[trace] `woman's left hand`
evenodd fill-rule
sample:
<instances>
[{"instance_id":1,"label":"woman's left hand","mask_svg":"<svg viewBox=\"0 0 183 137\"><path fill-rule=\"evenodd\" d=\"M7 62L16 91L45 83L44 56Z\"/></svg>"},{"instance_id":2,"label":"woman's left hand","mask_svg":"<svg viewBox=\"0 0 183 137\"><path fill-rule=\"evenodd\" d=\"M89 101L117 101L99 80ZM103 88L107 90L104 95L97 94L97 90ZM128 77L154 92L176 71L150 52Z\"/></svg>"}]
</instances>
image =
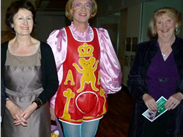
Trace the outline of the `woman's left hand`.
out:
<instances>
[{"instance_id":1,"label":"woman's left hand","mask_svg":"<svg viewBox=\"0 0 183 137\"><path fill-rule=\"evenodd\" d=\"M180 103L182 99L183 101L183 94L179 92L177 93L176 93L169 97L169 98L165 104L165 109L171 110L175 109Z\"/></svg>"}]
</instances>

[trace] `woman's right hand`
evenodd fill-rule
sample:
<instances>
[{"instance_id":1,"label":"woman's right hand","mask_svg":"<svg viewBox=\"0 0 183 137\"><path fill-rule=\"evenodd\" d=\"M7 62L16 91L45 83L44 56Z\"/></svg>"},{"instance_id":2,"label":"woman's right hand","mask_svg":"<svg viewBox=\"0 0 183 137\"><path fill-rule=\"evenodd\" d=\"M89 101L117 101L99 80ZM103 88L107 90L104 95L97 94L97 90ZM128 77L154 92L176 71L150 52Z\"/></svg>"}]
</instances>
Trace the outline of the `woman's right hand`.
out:
<instances>
[{"instance_id":1,"label":"woman's right hand","mask_svg":"<svg viewBox=\"0 0 183 137\"><path fill-rule=\"evenodd\" d=\"M21 115L23 111L15 104L9 99L6 101L6 106L7 108L10 112L12 117L15 121L19 121L19 123L23 123L27 121L25 119L21 117Z\"/></svg>"},{"instance_id":2,"label":"woman's right hand","mask_svg":"<svg viewBox=\"0 0 183 137\"><path fill-rule=\"evenodd\" d=\"M6 101L6 107L10 112L12 116L13 119L20 119L20 115L23 111L15 104L9 99Z\"/></svg>"},{"instance_id":3,"label":"woman's right hand","mask_svg":"<svg viewBox=\"0 0 183 137\"><path fill-rule=\"evenodd\" d=\"M158 109L158 106L154 98L148 94L145 93L143 96L143 98L144 102L148 109L155 111L159 110Z\"/></svg>"}]
</instances>

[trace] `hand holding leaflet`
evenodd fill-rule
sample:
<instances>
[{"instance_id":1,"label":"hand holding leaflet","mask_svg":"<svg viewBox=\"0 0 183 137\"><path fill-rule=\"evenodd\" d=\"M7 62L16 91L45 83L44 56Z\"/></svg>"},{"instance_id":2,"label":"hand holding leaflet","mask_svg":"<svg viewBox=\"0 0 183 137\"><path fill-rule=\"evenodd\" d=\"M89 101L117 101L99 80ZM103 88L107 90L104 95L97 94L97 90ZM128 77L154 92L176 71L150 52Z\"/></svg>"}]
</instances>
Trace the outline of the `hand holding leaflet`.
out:
<instances>
[{"instance_id":1,"label":"hand holding leaflet","mask_svg":"<svg viewBox=\"0 0 183 137\"><path fill-rule=\"evenodd\" d=\"M152 122L167 111L168 110L164 108L164 106L167 100L162 96L156 101L158 106L158 111L153 111L148 109L143 113L141 114L150 121Z\"/></svg>"}]
</instances>

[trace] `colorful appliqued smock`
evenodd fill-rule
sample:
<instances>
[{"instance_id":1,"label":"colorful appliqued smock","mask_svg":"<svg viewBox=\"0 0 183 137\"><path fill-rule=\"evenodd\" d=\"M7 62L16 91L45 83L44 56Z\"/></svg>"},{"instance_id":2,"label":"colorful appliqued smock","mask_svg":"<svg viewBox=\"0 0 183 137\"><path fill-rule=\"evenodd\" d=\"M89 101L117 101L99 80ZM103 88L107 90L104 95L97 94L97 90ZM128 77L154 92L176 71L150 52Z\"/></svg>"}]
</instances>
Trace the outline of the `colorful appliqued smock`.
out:
<instances>
[{"instance_id":1,"label":"colorful appliqued smock","mask_svg":"<svg viewBox=\"0 0 183 137\"><path fill-rule=\"evenodd\" d=\"M121 89L121 83L122 77L121 68L117 58L111 42L107 31L102 28L98 29L88 26L86 32L82 33L76 30L72 22L71 26L64 28L60 30L56 30L51 33L47 41L52 48L54 54L57 67L59 82L60 86L57 92L51 101L51 107L55 108L55 112L57 117L62 121L71 123L76 124L81 124L83 120L88 121L101 118L107 111L107 102L106 95L114 93Z\"/></svg>"}]
</instances>

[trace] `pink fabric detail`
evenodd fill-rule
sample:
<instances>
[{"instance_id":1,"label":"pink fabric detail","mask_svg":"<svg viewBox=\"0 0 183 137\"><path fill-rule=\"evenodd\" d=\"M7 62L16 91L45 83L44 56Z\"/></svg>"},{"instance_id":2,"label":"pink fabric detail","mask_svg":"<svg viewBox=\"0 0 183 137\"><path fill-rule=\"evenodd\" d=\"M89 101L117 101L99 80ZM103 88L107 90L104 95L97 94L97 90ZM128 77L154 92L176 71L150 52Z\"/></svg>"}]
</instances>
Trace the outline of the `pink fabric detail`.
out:
<instances>
[{"instance_id":1,"label":"pink fabric detail","mask_svg":"<svg viewBox=\"0 0 183 137\"><path fill-rule=\"evenodd\" d=\"M93 39L93 34L94 36L93 31L89 25L88 26L87 30L85 32L81 32L79 31L75 28L73 23L71 23L70 28L72 31L73 35L76 40L83 41L87 41L85 42L90 41Z\"/></svg>"},{"instance_id":2,"label":"pink fabric detail","mask_svg":"<svg viewBox=\"0 0 183 137\"><path fill-rule=\"evenodd\" d=\"M106 94L112 94L118 92L121 88L122 82L121 84L122 78L122 76L121 67L115 52L112 44L108 33L107 30L103 29L104 28L100 28L98 29L100 42L101 56L100 63L101 79L101 83L103 87Z\"/></svg>"}]
</instances>

